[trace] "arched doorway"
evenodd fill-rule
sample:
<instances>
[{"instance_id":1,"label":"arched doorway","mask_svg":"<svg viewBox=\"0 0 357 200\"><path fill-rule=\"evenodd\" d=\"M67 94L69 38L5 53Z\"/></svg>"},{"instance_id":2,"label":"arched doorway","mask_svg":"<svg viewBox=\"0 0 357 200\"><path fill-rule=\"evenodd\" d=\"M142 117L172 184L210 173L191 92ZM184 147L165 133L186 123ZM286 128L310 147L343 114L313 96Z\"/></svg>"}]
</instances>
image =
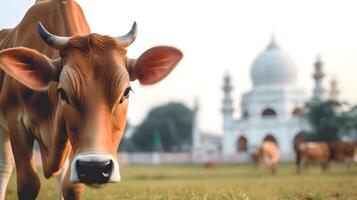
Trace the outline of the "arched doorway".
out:
<instances>
[{"instance_id":1,"label":"arched doorway","mask_svg":"<svg viewBox=\"0 0 357 200\"><path fill-rule=\"evenodd\" d=\"M236 148L238 153L239 152L246 152L248 149L248 145L247 140L244 136L240 136L237 141Z\"/></svg>"},{"instance_id":2,"label":"arched doorway","mask_svg":"<svg viewBox=\"0 0 357 200\"><path fill-rule=\"evenodd\" d=\"M263 142L266 141L274 142L278 147L278 143L274 136L272 134L268 134L264 137Z\"/></svg>"},{"instance_id":3,"label":"arched doorway","mask_svg":"<svg viewBox=\"0 0 357 200\"><path fill-rule=\"evenodd\" d=\"M295 107L292 113L293 116L300 116L305 114L305 112L303 108L299 107Z\"/></svg>"},{"instance_id":4,"label":"arched doorway","mask_svg":"<svg viewBox=\"0 0 357 200\"><path fill-rule=\"evenodd\" d=\"M270 108L267 108L263 110L262 115L264 117L272 117L276 116L276 114L275 110L274 110Z\"/></svg>"}]
</instances>

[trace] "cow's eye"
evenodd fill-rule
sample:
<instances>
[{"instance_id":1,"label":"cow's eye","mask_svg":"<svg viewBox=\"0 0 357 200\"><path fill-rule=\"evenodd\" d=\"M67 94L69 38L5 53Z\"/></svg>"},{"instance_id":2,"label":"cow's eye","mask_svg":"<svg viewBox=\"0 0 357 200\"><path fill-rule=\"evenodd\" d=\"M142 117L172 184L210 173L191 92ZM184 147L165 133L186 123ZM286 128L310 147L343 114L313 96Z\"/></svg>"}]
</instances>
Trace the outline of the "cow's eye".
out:
<instances>
[{"instance_id":1,"label":"cow's eye","mask_svg":"<svg viewBox=\"0 0 357 200\"><path fill-rule=\"evenodd\" d=\"M130 91L132 91L131 87L129 87L125 90L124 95L126 98L129 98Z\"/></svg>"},{"instance_id":2,"label":"cow's eye","mask_svg":"<svg viewBox=\"0 0 357 200\"><path fill-rule=\"evenodd\" d=\"M130 94L130 93L132 90L133 89L129 86L129 87L125 89L127 90L125 90L123 95L119 102L120 103L121 103L127 99L129 98Z\"/></svg>"},{"instance_id":3,"label":"cow's eye","mask_svg":"<svg viewBox=\"0 0 357 200\"><path fill-rule=\"evenodd\" d=\"M67 95L63 88L58 88L57 90L57 94L58 92L62 100L67 101L65 102L69 104L69 100Z\"/></svg>"}]
</instances>

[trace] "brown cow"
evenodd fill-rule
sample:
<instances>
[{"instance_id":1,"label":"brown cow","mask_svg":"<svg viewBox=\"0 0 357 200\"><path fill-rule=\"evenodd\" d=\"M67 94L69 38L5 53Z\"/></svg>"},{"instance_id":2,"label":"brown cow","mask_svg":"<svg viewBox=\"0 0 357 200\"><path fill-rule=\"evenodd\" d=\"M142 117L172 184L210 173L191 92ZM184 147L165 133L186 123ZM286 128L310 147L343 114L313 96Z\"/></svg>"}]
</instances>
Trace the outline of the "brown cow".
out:
<instances>
[{"instance_id":1,"label":"brown cow","mask_svg":"<svg viewBox=\"0 0 357 200\"><path fill-rule=\"evenodd\" d=\"M357 154L356 150L356 146L352 143L348 142L337 141L335 142L329 142L328 145L330 153L330 160L341 161L345 162L347 165L347 166L349 170L354 160L355 153L356 154Z\"/></svg>"},{"instance_id":2,"label":"brown cow","mask_svg":"<svg viewBox=\"0 0 357 200\"><path fill-rule=\"evenodd\" d=\"M297 166L299 162L300 163L299 159L300 159L301 156L299 154L298 148L301 143L305 142L305 136L303 132L300 133L295 136L293 144L295 153L296 153L296 159L295 163Z\"/></svg>"},{"instance_id":3,"label":"brown cow","mask_svg":"<svg viewBox=\"0 0 357 200\"><path fill-rule=\"evenodd\" d=\"M271 141L264 141L260 147L259 147L253 152L252 157L254 162L256 163L261 167L259 168L265 169L271 171L271 173L275 173L276 172L279 159L279 150L276 143Z\"/></svg>"},{"instance_id":4,"label":"brown cow","mask_svg":"<svg viewBox=\"0 0 357 200\"><path fill-rule=\"evenodd\" d=\"M129 82L137 79L143 84L153 84L163 79L171 72L182 57L182 53L176 48L165 46L154 47L148 50L137 59L129 59L126 55L126 49L135 39L137 30L135 22L129 34L116 38L91 33L81 9L73 0L50 0L40 1L30 8L19 25L14 28L0 31L0 107L0 199L4 198L7 183L13 167L12 156L15 160L17 175L17 191L19 199L35 199L40 189L40 181L36 171L33 153L33 144L35 139L39 143L44 174L46 178L61 174L65 174L61 181L63 197L67 199L79 199L83 193L83 183L87 185L102 184L110 182L116 182L120 180L119 165L116 157L116 153L125 128L129 94L131 90ZM49 33L41 24L36 27L39 20L54 34ZM64 165L69 158L69 167Z\"/></svg>"},{"instance_id":5,"label":"brown cow","mask_svg":"<svg viewBox=\"0 0 357 200\"><path fill-rule=\"evenodd\" d=\"M330 154L328 146L329 145L325 142L303 142L298 146L298 150L297 155L300 156L297 160L297 166L298 172L301 172L304 167L311 163L317 163L321 164L322 168L324 171L328 169L329 165L329 160Z\"/></svg>"}]
</instances>

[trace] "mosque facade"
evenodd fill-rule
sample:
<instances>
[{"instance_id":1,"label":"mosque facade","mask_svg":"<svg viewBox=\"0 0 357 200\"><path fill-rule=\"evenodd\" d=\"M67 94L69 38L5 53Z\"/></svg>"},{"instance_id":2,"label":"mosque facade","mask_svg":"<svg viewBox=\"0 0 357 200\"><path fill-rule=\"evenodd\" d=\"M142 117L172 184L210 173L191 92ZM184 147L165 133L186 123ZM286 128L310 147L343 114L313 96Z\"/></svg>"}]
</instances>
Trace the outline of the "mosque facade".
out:
<instances>
[{"instance_id":1,"label":"mosque facade","mask_svg":"<svg viewBox=\"0 0 357 200\"><path fill-rule=\"evenodd\" d=\"M304 106L307 101L311 99L304 89L297 86L298 76L298 68L294 62L286 52L280 48L273 37L269 44L263 52L257 56L252 65L251 70L251 77L253 84L253 88L248 92L243 94L240 107L241 114L239 119L234 119L234 104L232 96L233 87L231 84L231 77L227 74L224 78L224 83L223 90L224 96L222 109L223 119L222 153L226 155L236 154L238 152L248 152L254 150L262 141L269 140L276 142L279 148L281 153L290 153L294 152L294 141L305 132L312 129L304 115ZM315 64L315 73L313 76L315 80L315 87L313 93L313 99L321 100L325 98L325 92L322 86L322 80L324 77L321 60L318 58Z\"/></svg>"},{"instance_id":2,"label":"mosque facade","mask_svg":"<svg viewBox=\"0 0 357 200\"><path fill-rule=\"evenodd\" d=\"M235 155L246 152L249 153L258 147L263 141L268 140L276 142L279 148L281 154L291 155L294 151L294 141L302 137L304 133L311 131L312 128L305 116L305 104L309 101L320 101L329 98L336 99L338 94L336 79L331 81L331 89L329 97L323 86L323 80L325 76L323 69L323 64L318 56L315 62L313 78L315 82L311 97L303 88L298 86L298 68L291 57L277 44L273 36L271 40L265 49L255 59L251 67L251 79L253 84L253 88L242 96L239 110L240 114L240 118L235 118L235 103L233 100L232 94L234 87L231 83L232 78L228 73L224 76L222 109L223 121L223 134L219 135L213 134L205 134L200 132L197 123L198 102L195 103L194 114L193 143L193 149L196 155L208 155L214 152L219 152L225 155Z\"/></svg>"}]
</instances>

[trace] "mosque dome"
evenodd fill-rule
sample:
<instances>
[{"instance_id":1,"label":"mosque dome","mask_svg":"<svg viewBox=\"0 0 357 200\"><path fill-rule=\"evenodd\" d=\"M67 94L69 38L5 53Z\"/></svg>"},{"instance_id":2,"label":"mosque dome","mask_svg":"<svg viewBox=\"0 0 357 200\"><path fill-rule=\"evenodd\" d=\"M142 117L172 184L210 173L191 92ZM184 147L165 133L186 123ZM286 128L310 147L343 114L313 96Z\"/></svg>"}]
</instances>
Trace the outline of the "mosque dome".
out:
<instances>
[{"instance_id":1,"label":"mosque dome","mask_svg":"<svg viewBox=\"0 0 357 200\"><path fill-rule=\"evenodd\" d=\"M257 57L253 63L251 70L251 75L254 87L255 86L282 85L291 85L296 83L297 81L298 72L297 67L293 61L277 44L273 36L272 39L266 50L259 55Z\"/></svg>"}]
</instances>

